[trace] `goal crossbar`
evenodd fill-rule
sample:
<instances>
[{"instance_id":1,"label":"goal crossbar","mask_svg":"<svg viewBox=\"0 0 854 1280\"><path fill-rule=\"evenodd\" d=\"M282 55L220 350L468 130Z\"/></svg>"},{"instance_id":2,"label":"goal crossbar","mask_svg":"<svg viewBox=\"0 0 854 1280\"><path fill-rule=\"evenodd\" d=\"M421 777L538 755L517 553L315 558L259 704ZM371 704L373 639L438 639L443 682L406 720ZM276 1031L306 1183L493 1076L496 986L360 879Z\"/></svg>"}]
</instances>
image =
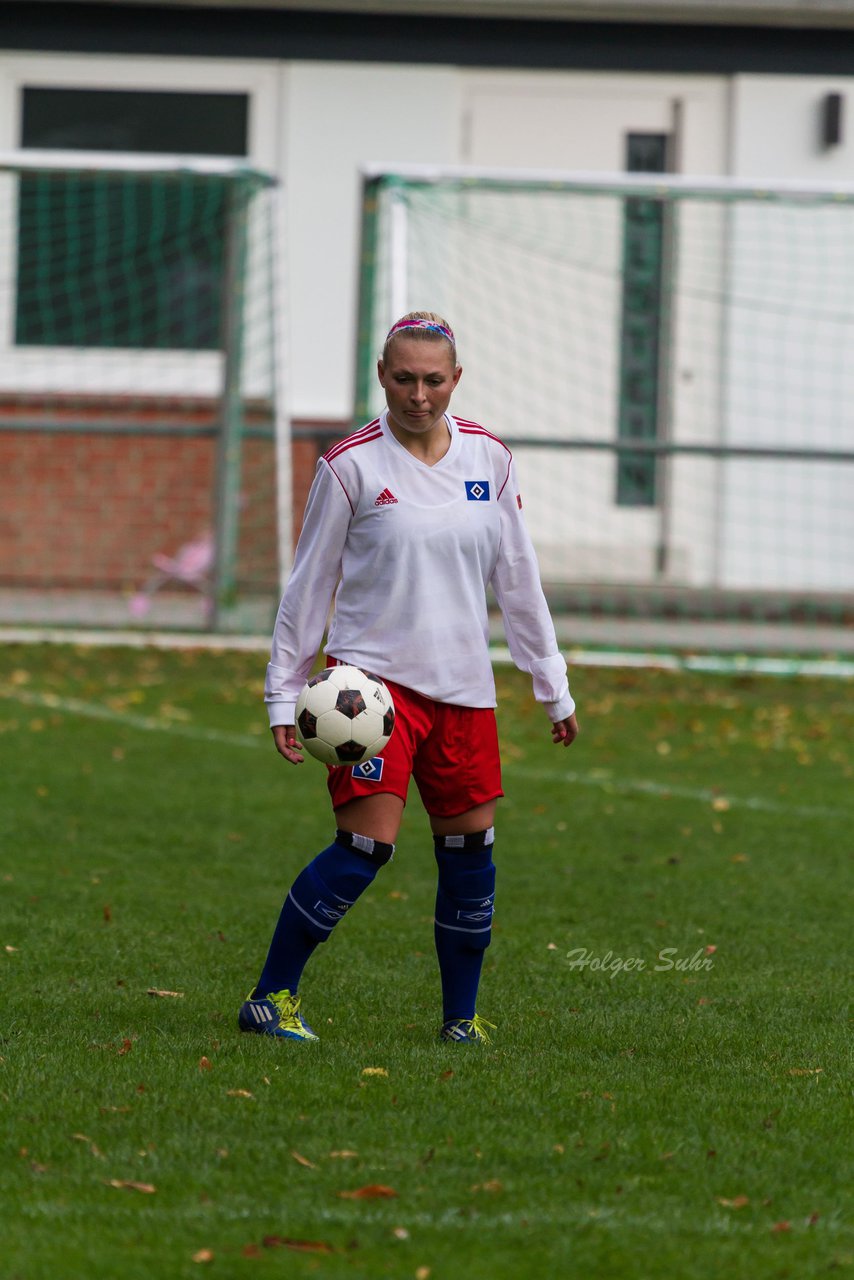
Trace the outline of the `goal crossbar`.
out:
<instances>
[{"instance_id":1,"label":"goal crossbar","mask_svg":"<svg viewBox=\"0 0 854 1280\"><path fill-rule=\"evenodd\" d=\"M105 175L143 174L149 177L184 177L188 175L202 178L237 179L258 187L277 186L279 181L272 175L248 165L241 159L188 155L123 153L88 151L58 151L46 149L26 149L22 150L0 150L0 172L6 173L89 172Z\"/></svg>"},{"instance_id":2,"label":"goal crossbar","mask_svg":"<svg viewBox=\"0 0 854 1280\"><path fill-rule=\"evenodd\" d=\"M792 200L812 200L824 203L854 203L854 182L829 183L799 179L762 181L728 177L571 170L513 169L467 166L437 166L426 164L398 165L390 163L370 162L361 169L364 182L384 181L409 185L415 184L506 189L518 187L530 190L561 191L595 194L619 194L676 199L733 199L753 201Z\"/></svg>"}]
</instances>

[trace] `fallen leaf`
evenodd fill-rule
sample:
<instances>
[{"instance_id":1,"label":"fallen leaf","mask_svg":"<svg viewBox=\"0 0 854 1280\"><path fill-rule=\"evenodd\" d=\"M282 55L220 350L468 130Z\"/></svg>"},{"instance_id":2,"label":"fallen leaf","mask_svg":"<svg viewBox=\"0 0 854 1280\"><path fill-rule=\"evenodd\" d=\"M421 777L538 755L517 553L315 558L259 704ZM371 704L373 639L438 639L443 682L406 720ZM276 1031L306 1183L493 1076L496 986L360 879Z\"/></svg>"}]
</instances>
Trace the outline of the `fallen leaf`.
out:
<instances>
[{"instance_id":1,"label":"fallen leaf","mask_svg":"<svg viewBox=\"0 0 854 1280\"><path fill-rule=\"evenodd\" d=\"M556 944L552 943L548 943L546 949L551 950L557 950L559 949Z\"/></svg>"},{"instance_id":2,"label":"fallen leaf","mask_svg":"<svg viewBox=\"0 0 854 1280\"><path fill-rule=\"evenodd\" d=\"M86 1135L79 1133L72 1134L72 1139L88 1144L91 1153L94 1157L104 1159L103 1153L94 1141Z\"/></svg>"},{"instance_id":3,"label":"fallen leaf","mask_svg":"<svg viewBox=\"0 0 854 1280\"><path fill-rule=\"evenodd\" d=\"M724 812L729 810L731 806L730 802L726 797L718 796L712 800L712 807L714 811Z\"/></svg>"},{"instance_id":4,"label":"fallen leaf","mask_svg":"<svg viewBox=\"0 0 854 1280\"><path fill-rule=\"evenodd\" d=\"M241 1250L242 1256L254 1258L261 1256L261 1246L255 1243L250 1243L243 1246Z\"/></svg>"},{"instance_id":5,"label":"fallen leaf","mask_svg":"<svg viewBox=\"0 0 854 1280\"><path fill-rule=\"evenodd\" d=\"M749 1204L749 1198L743 1194L732 1198L717 1197L717 1202L722 1206L738 1210Z\"/></svg>"},{"instance_id":6,"label":"fallen leaf","mask_svg":"<svg viewBox=\"0 0 854 1280\"><path fill-rule=\"evenodd\" d=\"M293 1149L290 1153L291 1157L299 1164L304 1167L313 1169L317 1168L317 1165L307 1158Z\"/></svg>"},{"instance_id":7,"label":"fallen leaf","mask_svg":"<svg viewBox=\"0 0 854 1280\"><path fill-rule=\"evenodd\" d=\"M14 946L6 944L4 949L7 953L11 954L17 952L18 948Z\"/></svg>"},{"instance_id":8,"label":"fallen leaf","mask_svg":"<svg viewBox=\"0 0 854 1280\"><path fill-rule=\"evenodd\" d=\"M823 1068L793 1068L789 1070L789 1074L793 1076L807 1076L819 1074L823 1072Z\"/></svg>"},{"instance_id":9,"label":"fallen leaf","mask_svg":"<svg viewBox=\"0 0 854 1280\"><path fill-rule=\"evenodd\" d=\"M251 1099L255 1096L250 1091L243 1089L233 1089L227 1091L227 1096L238 1097Z\"/></svg>"},{"instance_id":10,"label":"fallen leaf","mask_svg":"<svg viewBox=\"0 0 854 1280\"><path fill-rule=\"evenodd\" d=\"M791 1230L791 1225L789 1221L785 1220L781 1220L773 1225L772 1232L787 1232Z\"/></svg>"},{"instance_id":11,"label":"fallen leaf","mask_svg":"<svg viewBox=\"0 0 854 1280\"><path fill-rule=\"evenodd\" d=\"M191 1256L194 1263L208 1263L214 1261L214 1254L212 1250L208 1249L201 1249Z\"/></svg>"},{"instance_id":12,"label":"fallen leaf","mask_svg":"<svg viewBox=\"0 0 854 1280\"><path fill-rule=\"evenodd\" d=\"M358 1151L347 1149L342 1149L340 1150L333 1150L329 1152L329 1157L332 1158L349 1159L358 1157Z\"/></svg>"},{"instance_id":13,"label":"fallen leaf","mask_svg":"<svg viewBox=\"0 0 854 1280\"><path fill-rule=\"evenodd\" d=\"M364 1067L361 1072L361 1076L369 1076L388 1077L388 1070L382 1067Z\"/></svg>"},{"instance_id":14,"label":"fallen leaf","mask_svg":"<svg viewBox=\"0 0 854 1280\"><path fill-rule=\"evenodd\" d=\"M409 1238L409 1232L405 1227L399 1226L392 1229L392 1234L396 1239L405 1240Z\"/></svg>"},{"instance_id":15,"label":"fallen leaf","mask_svg":"<svg viewBox=\"0 0 854 1280\"><path fill-rule=\"evenodd\" d=\"M705 948L705 954L708 955L714 954L717 950L717 946L714 944L708 944Z\"/></svg>"},{"instance_id":16,"label":"fallen leaf","mask_svg":"<svg viewBox=\"0 0 854 1280\"><path fill-rule=\"evenodd\" d=\"M472 1192L484 1191L493 1194L503 1191L503 1184L498 1179L493 1179L480 1184L475 1184L470 1188Z\"/></svg>"},{"instance_id":17,"label":"fallen leaf","mask_svg":"<svg viewBox=\"0 0 854 1280\"><path fill-rule=\"evenodd\" d=\"M109 904L105 904L103 908L103 918L106 923L110 923L112 920L112 912L111 908Z\"/></svg>"},{"instance_id":18,"label":"fallen leaf","mask_svg":"<svg viewBox=\"0 0 854 1280\"><path fill-rule=\"evenodd\" d=\"M380 1184L369 1184L358 1189L341 1191L337 1192L337 1197L349 1199L363 1199L396 1198L398 1194L393 1188Z\"/></svg>"},{"instance_id":19,"label":"fallen leaf","mask_svg":"<svg viewBox=\"0 0 854 1280\"><path fill-rule=\"evenodd\" d=\"M334 1247L324 1241L317 1241L303 1240L273 1235L263 1237L262 1243L264 1247L269 1249L281 1247L285 1247L295 1251L320 1253L329 1254L335 1252Z\"/></svg>"},{"instance_id":20,"label":"fallen leaf","mask_svg":"<svg viewBox=\"0 0 854 1280\"><path fill-rule=\"evenodd\" d=\"M147 988L147 994L153 997L164 998L184 998L184 992L152 988Z\"/></svg>"},{"instance_id":21,"label":"fallen leaf","mask_svg":"<svg viewBox=\"0 0 854 1280\"><path fill-rule=\"evenodd\" d=\"M415 1276L415 1280L429 1280L431 1273L430 1267L426 1266L421 1266L416 1269Z\"/></svg>"},{"instance_id":22,"label":"fallen leaf","mask_svg":"<svg viewBox=\"0 0 854 1280\"><path fill-rule=\"evenodd\" d=\"M212 1070L212 1063L206 1056L202 1056L199 1061L198 1067L200 1071L208 1071Z\"/></svg>"},{"instance_id":23,"label":"fallen leaf","mask_svg":"<svg viewBox=\"0 0 854 1280\"><path fill-rule=\"evenodd\" d=\"M820 1217L819 1211L814 1211L810 1216L807 1222L807 1226L812 1226L816 1224Z\"/></svg>"},{"instance_id":24,"label":"fallen leaf","mask_svg":"<svg viewBox=\"0 0 854 1280\"><path fill-rule=\"evenodd\" d=\"M152 1184L129 1180L110 1179L106 1181L105 1185L119 1189L127 1189L136 1191L145 1194L152 1194L156 1193L156 1187Z\"/></svg>"},{"instance_id":25,"label":"fallen leaf","mask_svg":"<svg viewBox=\"0 0 854 1280\"><path fill-rule=\"evenodd\" d=\"M453 1077L455 1073L452 1069L447 1069L441 1073L438 1078L443 1081L449 1080Z\"/></svg>"},{"instance_id":26,"label":"fallen leaf","mask_svg":"<svg viewBox=\"0 0 854 1280\"><path fill-rule=\"evenodd\" d=\"M133 1041L128 1038L124 1038L121 1045L117 1051L118 1056L123 1056L129 1053L133 1047Z\"/></svg>"}]
</instances>

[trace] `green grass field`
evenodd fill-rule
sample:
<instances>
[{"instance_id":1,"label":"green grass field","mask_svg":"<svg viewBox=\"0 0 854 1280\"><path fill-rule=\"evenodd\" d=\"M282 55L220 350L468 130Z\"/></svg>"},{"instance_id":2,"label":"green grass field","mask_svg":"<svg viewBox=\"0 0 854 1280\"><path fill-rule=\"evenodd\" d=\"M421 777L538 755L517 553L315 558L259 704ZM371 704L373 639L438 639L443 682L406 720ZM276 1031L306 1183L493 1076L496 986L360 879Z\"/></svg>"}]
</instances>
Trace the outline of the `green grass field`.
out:
<instances>
[{"instance_id":1,"label":"green grass field","mask_svg":"<svg viewBox=\"0 0 854 1280\"><path fill-rule=\"evenodd\" d=\"M204 1276L502 1280L511 1277L635 1280L829 1276L854 1265L846 1198L851 1186L847 989L850 956L851 700L844 683L578 670L574 682L583 734L569 752L551 745L547 723L518 672L499 671L506 796L498 820L498 909L479 1010L499 1027L490 1047L439 1046L438 978L432 948L433 855L426 821L414 794L394 860L305 973L303 1005L322 1042L290 1045L237 1033L236 1009L256 978L287 884L331 835L323 772L312 760L294 770L274 755L259 698L264 656L8 645L0 655L0 962L2 966L0 1246L1 1280L144 1280Z\"/></svg>"}]
</instances>

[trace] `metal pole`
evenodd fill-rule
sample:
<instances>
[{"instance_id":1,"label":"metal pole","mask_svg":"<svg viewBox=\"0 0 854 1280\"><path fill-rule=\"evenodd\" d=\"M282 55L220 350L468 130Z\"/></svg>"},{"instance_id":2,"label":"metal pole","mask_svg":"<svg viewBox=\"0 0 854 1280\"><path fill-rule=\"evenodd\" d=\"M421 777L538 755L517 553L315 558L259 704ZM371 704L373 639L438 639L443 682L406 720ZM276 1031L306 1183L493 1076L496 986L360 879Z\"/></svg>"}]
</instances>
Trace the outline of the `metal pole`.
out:
<instances>
[{"instance_id":1,"label":"metal pole","mask_svg":"<svg viewBox=\"0 0 854 1280\"><path fill-rule=\"evenodd\" d=\"M382 179L363 178L362 191L361 232L359 274L357 365L355 373L355 391L354 422L365 422L369 418L371 390L373 383L376 354L374 350L376 310L376 273L378 265L378 240Z\"/></svg>"},{"instance_id":2,"label":"metal pole","mask_svg":"<svg viewBox=\"0 0 854 1280\"><path fill-rule=\"evenodd\" d=\"M241 477L241 456L243 417L241 386L248 188L237 179L227 184L225 199L223 283L221 343L223 367L215 477L215 534L216 546L212 608L210 612L210 630L220 630L235 596Z\"/></svg>"},{"instance_id":3,"label":"metal pole","mask_svg":"<svg viewBox=\"0 0 854 1280\"><path fill-rule=\"evenodd\" d=\"M657 428L656 439L665 446L672 439L673 423L673 359L675 322L675 300L676 208L671 200L662 203L662 250L660 284L660 310L658 344ZM672 455L663 452L656 460L656 500L658 508L658 537L655 560L655 572L658 579L666 579L669 568L672 514ZM681 167L683 124L683 103L677 99L671 103L671 130L669 136L667 166L671 173L678 172Z\"/></svg>"}]
</instances>

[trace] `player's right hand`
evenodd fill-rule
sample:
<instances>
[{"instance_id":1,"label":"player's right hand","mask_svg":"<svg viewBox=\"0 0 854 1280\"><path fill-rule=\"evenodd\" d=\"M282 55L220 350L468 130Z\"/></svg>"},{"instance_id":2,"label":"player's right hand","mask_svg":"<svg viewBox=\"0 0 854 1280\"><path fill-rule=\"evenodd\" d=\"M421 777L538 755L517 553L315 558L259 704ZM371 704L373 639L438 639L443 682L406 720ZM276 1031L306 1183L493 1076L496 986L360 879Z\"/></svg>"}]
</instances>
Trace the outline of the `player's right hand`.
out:
<instances>
[{"instance_id":1,"label":"player's right hand","mask_svg":"<svg viewBox=\"0 0 854 1280\"><path fill-rule=\"evenodd\" d=\"M301 753L301 745L297 739L295 725L276 725L271 728L277 750L290 764L302 764L304 759Z\"/></svg>"}]
</instances>

